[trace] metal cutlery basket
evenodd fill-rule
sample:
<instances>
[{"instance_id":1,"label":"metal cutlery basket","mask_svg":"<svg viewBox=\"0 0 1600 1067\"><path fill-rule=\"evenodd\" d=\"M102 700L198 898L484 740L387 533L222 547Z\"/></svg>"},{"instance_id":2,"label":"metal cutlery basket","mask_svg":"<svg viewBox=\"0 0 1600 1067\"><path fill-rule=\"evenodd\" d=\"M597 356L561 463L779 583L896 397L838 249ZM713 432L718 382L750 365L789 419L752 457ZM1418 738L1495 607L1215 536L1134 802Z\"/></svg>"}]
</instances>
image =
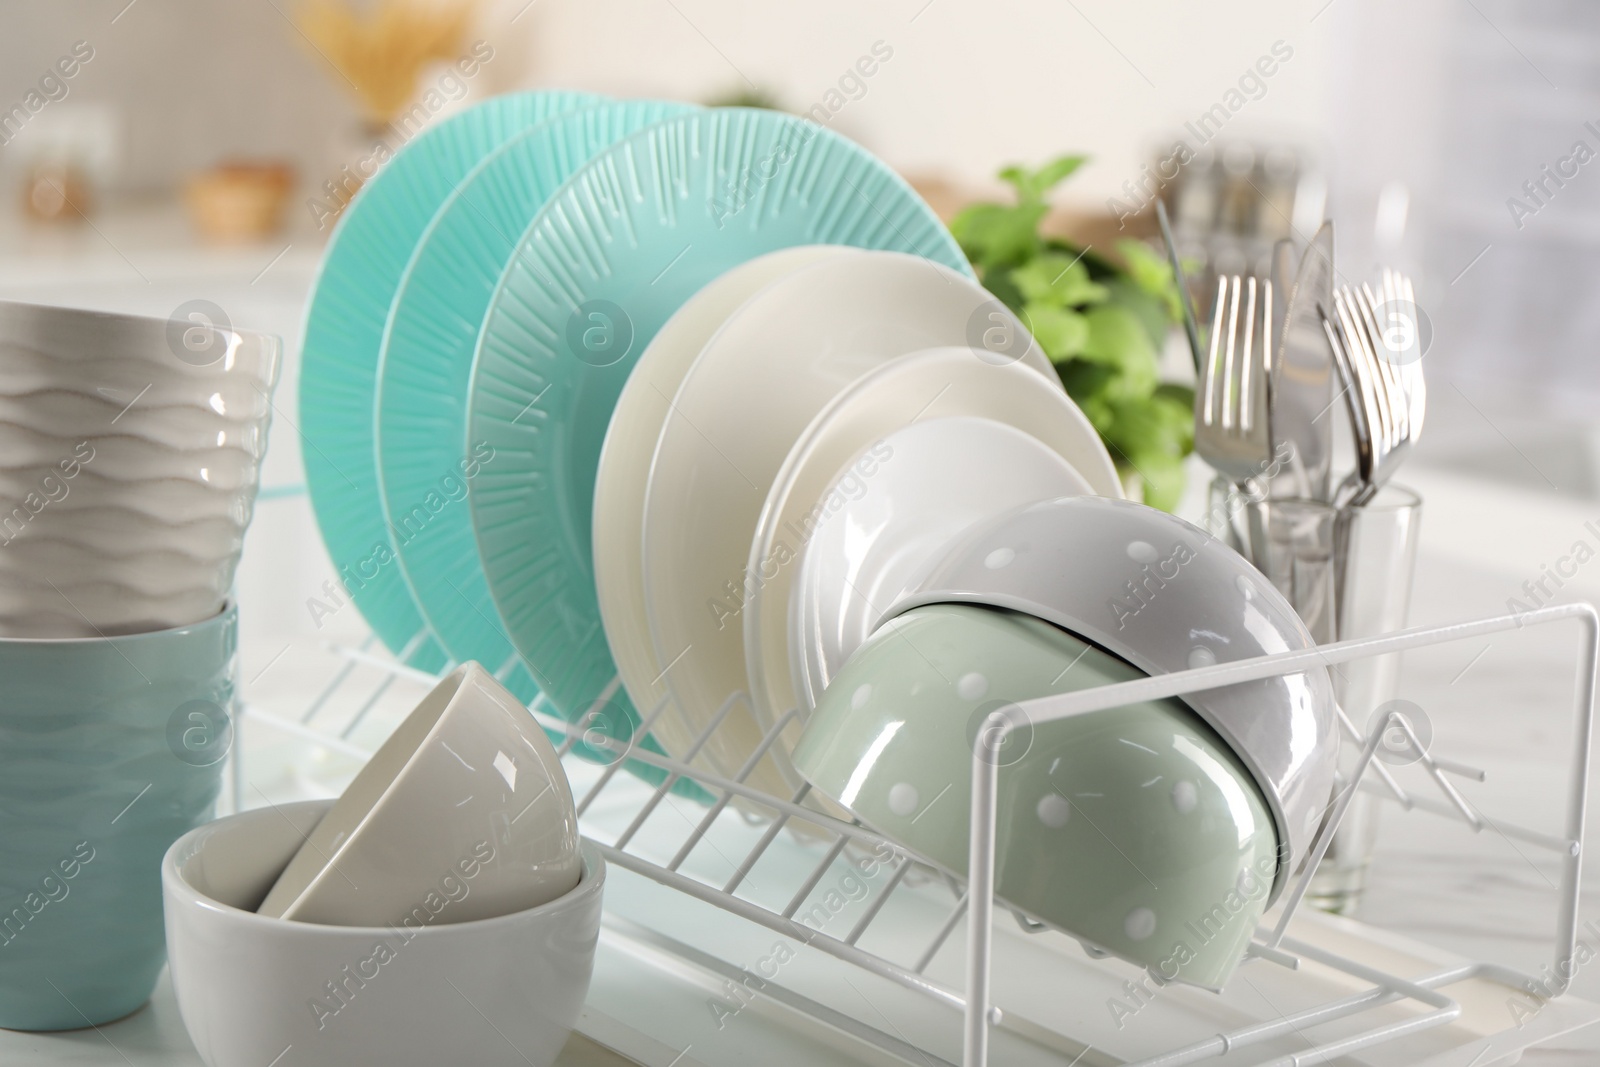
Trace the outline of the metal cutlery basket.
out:
<instances>
[{"instance_id":1,"label":"metal cutlery basket","mask_svg":"<svg viewBox=\"0 0 1600 1067\"><path fill-rule=\"evenodd\" d=\"M804 806L808 787L784 798L763 793L742 780L797 713L778 720L735 778L700 769L694 757L743 697L726 700L682 762L604 738L584 724L563 722L540 699L531 712L562 744L585 832L612 865L781 936L789 954L814 954L845 965L844 976L863 971L921 1001L928 1025L909 1031L883 1012L852 1011L720 958L705 946L659 937L659 945L754 996L768 997L899 1062L980 1067L997 1062L1176 1065L1217 1061L1255 1064L1508 1062L1541 1037L1600 1019L1600 1008L1571 998L1554 1001L1542 1027L1511 1024L1487 1033L1481 1019L1424 1055L1406 1043L1431 1030L1441 1034L1493 990L1545 1000L1564 992L1573 974L1600 617L1589 605L1565 605L1488 619L1412 630L1169 674L1034 701L1022 706L1033 723L1302 670L1567 621L1582 628L1563 825L1555 833L1489 817L1463 795L1455 780L1484 780L1483 772L1435 753L1449 735L1444 722L1430 746L1398 711L1377 717L1364 738L1345 720L1346 739L1361 747L1353 780L1343 782L1309 861L1258 931L1234 986L1269 981L1276 1010L1253 1018L1227 998L1188 989L1167 992L1203 1018L1200 1038L1127 1058L1085 1039L1070 1009L1042 1019L1037 1008L1006 1003L1018 989L1018 953L1029 969L1024 985L1034 991L1083 989L1086 979L1109 989L1133 968L1110 960L1090 960L1077 944L1018 913L999 916L992 893L996 824L996 764L975 751L970 886L922 865L880 835ZM1312 876L1357 788L1421 816L1448 819L1555 857L1560 865L1556 936L1543 974L1451 957L1430 969L1394 950L1356 954L1359 938L1300 907ZM273 729L358 760L369 754L348 737L397 680L431 684L435 678L373 651L371 639L359 647L321 646L341 663L316 698L295 718L244 700L238 730ZM1400 731L1414 744L1431 790L1406 789L1375 755L1386 731ZM1123 983L1128 1014L1142 1010L1163 983L1135 974ZM244 749L237 732L232 750L232 802L238 809L255 805L245 792ZM654 788L620 773L623 753L668 775ZM690 777L718 799L707 809L671 794L680 777ZM579 741L619 757L601 766L572 754ZM1294 983L1322 975L1321 1000L1298 993ZM863 872L842 897L829 874ZM635 742L669 709L663 702L645 715ZM1003 733L1015 724L1001 716L989 724ZM722 1010L743 1008L743 993ZM1327 996L1329 981L1344 995ZM1008 956L997 974L996 953Z\"/></svg>"}]
</instances>

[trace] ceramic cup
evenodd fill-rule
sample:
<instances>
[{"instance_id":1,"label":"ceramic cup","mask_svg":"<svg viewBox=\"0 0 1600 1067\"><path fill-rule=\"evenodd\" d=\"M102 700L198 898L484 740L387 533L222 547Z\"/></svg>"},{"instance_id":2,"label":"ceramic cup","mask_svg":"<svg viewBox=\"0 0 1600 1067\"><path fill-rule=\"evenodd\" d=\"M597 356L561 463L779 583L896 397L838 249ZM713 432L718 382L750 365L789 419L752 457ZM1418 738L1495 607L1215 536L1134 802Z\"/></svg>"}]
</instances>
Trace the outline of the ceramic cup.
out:
<instances>
[{"instance_id":1,"label":"ceramic cup","mask_svg":"<svg viewBox=\"0 0 1600 1067\"><path fill-rule=\"evenodd\" d=\"M0 896L0 1027L28 1030L71 1029L104 1023L131 1013L149 998L164 959L159 868L162 854L175 839L210 817L231 735L237 615L231 606L207 621L186 627L111 639L0 640Z\"/></svg>"},{"instance_id":2,"label":"ceramic cup","mask_svg":"<svg viewBox=\"0 0 1600 1067\"><path fill-rule=\"evenodd\" d=\"M1180 701L1168 700L1119 707L1033 728L1023 727L992 750L1000 765L996 892L1006 903L1077 937L1092 948L1144 966L1160 978L1219 989L1237 966L1263 912L1276 871L1278 838L1268 807L1251 776L1220 737ZM1019 613L965 604L936 604L913 609L881 627L854 653L824 692L795 753L796 765L817 790L844 805L863 822L962 879L967 874L973 745L988 714L1021 700L1140 678L1141 672L1047 622Z\"/></svg>"},{"instance_id":3,"label":"ceramic cup","mask_svg":"<svg viewBox=\"0 0 1600 1067\"><path fill-rule=\"evenodd\" d=\"M568 780L550 741L523 705L475 662L468 662L439 683L372 757L291 861L260 905L262 915L326 924L370 926L402 922L421 899L444 899L436 922L464 922L526 909L567 894L580 879L579 828ZM470 872L471 892L454 901L444 887Z\"/></svg>"},{"instance_id":4,"label":"ceramic cup","mask_svg":"<svg viewBox=\"0 0 1600 1067\"><path fill-rule=\"evenodd\" d=\"M282 348L278 338L234 329L221 322L221 309L199 305L165 320L0 301L0 637L93 637L149 631L194 623L215 615L227 598L254 503Z\"/></svg>"},{"instance_id":5,"label":"ceramic cup","mask_svg":"<svg viewBox=\"0 0 1600 1067\"><path fill-rule=\"evenodd\" d=\"M605 868L598 851L584 847L581 877L569 892L538 907L486 919L451 923L431 919L423 896L399 923L366 927L317 925L264 917L254 910L307 833L319 825L332 802L318 801L245 812L197 829L173 844L162 865L171 971L180 1013L203 1063L215 1067L398 1067L471 1064L475 1067L547 1067L554 1062L581 1010L588 989L598 937ZM474 898L477 879L463 872L452 884L450 908Z\"/></svg>"}]
</instances>

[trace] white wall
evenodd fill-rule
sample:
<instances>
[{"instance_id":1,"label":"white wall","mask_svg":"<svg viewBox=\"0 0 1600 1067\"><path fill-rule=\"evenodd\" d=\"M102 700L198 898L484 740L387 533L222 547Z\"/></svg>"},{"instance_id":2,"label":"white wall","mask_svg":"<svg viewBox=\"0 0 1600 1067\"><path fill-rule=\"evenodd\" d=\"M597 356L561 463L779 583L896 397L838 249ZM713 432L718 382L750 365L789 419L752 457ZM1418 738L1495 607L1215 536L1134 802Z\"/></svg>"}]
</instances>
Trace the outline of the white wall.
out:
<instances>
[{"instance_id":1,"label":"white wall","mask_svg":"<svg viewBox=\"0 0 1600 1067\"><path fill-rule=\"evenodd\" d=\"M1166 0L1132 4L1106 0L820 0L802 4L763 0L536 0L484 0L479 31L498 51L482 78L483 87L566 86L628 96L666 96L702 100L752 82L777 90L784 106L801 110L819 102L878 40L894 52L831 123L907 171L984 184L1004 162L1038 161L1068 150L1091 150L1096 161L1071 183L1073 199L1100 204L1139 169L1159 134L1217 103L1251 63L1282 39L1295 54L1229 125L1234 129L1319 139L1328 49L1340 7L1368 0L1342 0L1312 23L1320 1L1229 0L1204 5ZM0 102L12 103L77 39L91 42L96 57L73 82L69 102L108 106L121 126L118 185L156 189L227 154L284 155L299 161L307 178L319 179L354 120L346 85L302 41L286 18L290 0L128 0L11 0L0 15ZM0 147L0 166L17 154Z\"/></svg>"},{"instance_id":2,"label":"white wall","mask_svg":"<svg viewBox=\"0 0 1600 1067\"><path fill-rule=\"evenodd\" d=\"M1007 161L1037 161L1071 150L1090 150L1096 158L1068 189L1073 199L1098 205L1139 171L1158 135L1220 101L1244 71L1281 39L1294 55L1267 83L1265 94L1241 107L1229 130L1279 134L1315 143L1320 140L1332 13L1311 22L1311 4L1242 0L1201 5L1167 0L1134 4L1105 0L909 0L817 0L804 4L726 0L540 0L509 25L526 0L497 0L486 20L496 37L530 52L529 80L635 95L672 95L698 99L751 82L777 90L784 105L801 111L820 101L854 63L880 39L894 54L866 83L866 92L840 109L833 123L904 171L985 183Z\"/></svg>"}]
</instances>

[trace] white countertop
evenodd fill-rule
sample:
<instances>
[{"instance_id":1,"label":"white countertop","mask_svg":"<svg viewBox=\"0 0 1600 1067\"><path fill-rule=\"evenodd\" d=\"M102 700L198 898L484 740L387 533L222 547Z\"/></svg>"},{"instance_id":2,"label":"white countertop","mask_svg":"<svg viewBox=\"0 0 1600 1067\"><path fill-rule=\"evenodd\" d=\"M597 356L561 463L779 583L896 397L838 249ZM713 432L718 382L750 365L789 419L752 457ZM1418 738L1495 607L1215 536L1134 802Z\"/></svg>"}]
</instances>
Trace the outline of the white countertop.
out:
<instances>
[{"instance_id":1,"label":"white countertop","mask_svg":"<svg viewBox=\"0 0 1600 1067\"><path fill-rule=\"evenodd\" d=\"M317 242L305 236L236 249L203 249L172 237L171 216L157 212L62 236L0 240L0 298L76 304L165 316L183 301L202 296L221 305L238 325L281 331L289 342L290 367L277 396L278 416L260 504L240 574L245 679L254 678L294 643L360 635L361 623L348 611L317 633L309 626L305 603L332 574L300 488L294 367L302 301L316 267ZM1434 723L1437 750L1486 768L1490 777L1477 794L1498 813L1556 827L1556 785L1567 767L1574 642L1572 630L1550 629L1427 651L1407 658L1402 695L1422 706ZM1492 835L1389 810L1363 919L1463 955L1537 968L1554 923L1552 869ZM1600 502L1513 486L1418 462L1404 478L1427 499L1412 622L1436 623L1497 614L1581 539L1600 550ZM100 1030L58 1035L0 1034L0 1063L188 1064L171 997L165 984L149 1010ZM1540 1067L1573 1067L1600 1062L1600 1026L1528 1053L1523 1062ZM1556 598L1600 600L1599 560L1565 581ZM248 699L293 700L297 686L266 673ZM1576 994L1600 1001L1600 964L1578 971ZM1600 895L1589 877L1579 918L1600 924ZM573 1047L571 1064L606 1063L595 1049Z\"/></svg>"}]
</instances>

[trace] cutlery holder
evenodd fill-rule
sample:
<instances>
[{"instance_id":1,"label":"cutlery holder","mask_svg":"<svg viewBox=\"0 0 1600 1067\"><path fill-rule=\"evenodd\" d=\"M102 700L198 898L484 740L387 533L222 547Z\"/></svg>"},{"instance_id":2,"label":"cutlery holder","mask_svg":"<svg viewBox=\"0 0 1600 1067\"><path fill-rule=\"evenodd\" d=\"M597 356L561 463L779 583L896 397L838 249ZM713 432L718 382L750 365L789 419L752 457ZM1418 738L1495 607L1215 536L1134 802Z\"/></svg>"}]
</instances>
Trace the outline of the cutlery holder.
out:
<instances>
[{"instance_id":1,"label":"cutlery holder","mask_svg":"<svg viewBox=\"0 0 1600 1067\"><path fill-rule=\"evenodd\" d=\"M1249 556L1295 607L1318 643L1374 637L1406 627L1414 574L1422 501L1413 491L1390 484L1370 502L1341 509L1317 500L1279 499L1246 502L1247 526L1258 540ZM1320 908L1342 914L1352 914L1360 902L1375 841L1378 804L1370 794L1358 793L1313 881L1308 900ZM1341 757L1341 777L1348 780L1354 758L1374 716L1386 709L1399 693L1400 665L1397 654L1355 660L1332 675L1338 702L1354 732L1345 731L1346 744ZM1398 735L1386 738L1378 757L1389 764L1416 762L1410 741Z\"/></svg>"}]
</instances>

